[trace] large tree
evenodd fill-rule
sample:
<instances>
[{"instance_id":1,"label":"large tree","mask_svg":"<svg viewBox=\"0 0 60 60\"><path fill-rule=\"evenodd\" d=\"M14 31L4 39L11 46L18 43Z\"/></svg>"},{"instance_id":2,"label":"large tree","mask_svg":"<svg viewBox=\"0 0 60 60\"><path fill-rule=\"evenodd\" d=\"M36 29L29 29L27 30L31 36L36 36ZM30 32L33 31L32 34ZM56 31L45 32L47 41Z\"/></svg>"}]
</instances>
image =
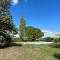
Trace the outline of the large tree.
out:
<instances>
[{"instance_id":1,"label":"large tree","mask_svg":"<svg viewBox=\"0 0 60 60\"><path fill-rule=\"evenodd\" d=\"M29 41L29 38L31 40L35 40L42 37L43 35L44 37L44 33L39 29L31 26L27 26L29 27L26 27L26 35Z\"/></svg>"},{"instance_id":2,"label":"large tree","mask_svg":"<svg viewBox=\"0 0 60 60\"><path fill-rule=\"evenodd\" d=\"M10 13L9 9L11 5L11 0L0 0L0 28L4 30L7 29L11 30L9 29L11 29L11 25L13 24L12 19L12 17Z\"/></svg>"},{"instance_id":3,"label":"large tree","mask_svg":"<svg viewBox=\"0 0 60 60\"><path fill-rule=\"evenodd\" d=\"M23 15L20 21L20 38L23 40L25 36L26 33L25 28L26 30L26 25Z\"/></svg>"},{"instance_id":4,"label":"large tree","mask_svg":"<svg viewBox=\"0 0 60 60\"><path fill-rule=\"evenodd\" d=\"M3 36L6 43L10 43L11 42L10 38L11 40L10 34L7 34L7 31L11 32L12 30L13 32L13 26L14 28L13 24L14 26L13 22L12 17L10 13L9 9L11 5L12 0L0 0L0 35L3 40L2 36Z\"/></svg>"}]
</instances>

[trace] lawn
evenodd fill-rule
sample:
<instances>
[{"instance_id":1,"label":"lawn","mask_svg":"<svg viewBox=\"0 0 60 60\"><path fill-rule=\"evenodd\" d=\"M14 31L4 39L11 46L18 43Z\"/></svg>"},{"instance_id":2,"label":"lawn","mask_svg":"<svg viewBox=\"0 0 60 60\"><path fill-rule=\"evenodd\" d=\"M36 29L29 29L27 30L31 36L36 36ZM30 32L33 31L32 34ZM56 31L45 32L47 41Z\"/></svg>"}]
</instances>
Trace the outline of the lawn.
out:
<instances>
[{"instance_id":1,"label":"lawn","mask_svg":"<svg viewBox=\"0 0 60 60\"><path fill-rule=\"evenodd\" d=\"M0 49L0 60L58 60L52 55L56 52L60 52L60 48L52 48L51 46L45 45L25 45L23 46L15 46L3 49Z\"/></svg>"}]
</instances>

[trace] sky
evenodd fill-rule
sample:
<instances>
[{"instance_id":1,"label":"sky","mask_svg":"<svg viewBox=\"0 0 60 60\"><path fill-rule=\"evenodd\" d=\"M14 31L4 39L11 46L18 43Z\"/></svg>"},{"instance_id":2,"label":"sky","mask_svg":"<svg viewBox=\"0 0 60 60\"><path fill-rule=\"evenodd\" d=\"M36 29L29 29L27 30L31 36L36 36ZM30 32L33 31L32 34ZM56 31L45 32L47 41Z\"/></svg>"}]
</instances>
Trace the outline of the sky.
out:
<instances>
[{"instance_id":1,"label":"sky","mask_svg":"<svg viewBox=\"0 0 60 60\"><path fill-rule=\"evenodd\" d=\"M18 28L20 24L20 20L22 16L24 16L26 23L27 26L31 26L39 28L45 33L45 37L49 36L53 36L60 33L60 0L13 0L12 6L13 5L10 9L11 13L13 17L13 21Z\"/></svg>"}]
</instances>

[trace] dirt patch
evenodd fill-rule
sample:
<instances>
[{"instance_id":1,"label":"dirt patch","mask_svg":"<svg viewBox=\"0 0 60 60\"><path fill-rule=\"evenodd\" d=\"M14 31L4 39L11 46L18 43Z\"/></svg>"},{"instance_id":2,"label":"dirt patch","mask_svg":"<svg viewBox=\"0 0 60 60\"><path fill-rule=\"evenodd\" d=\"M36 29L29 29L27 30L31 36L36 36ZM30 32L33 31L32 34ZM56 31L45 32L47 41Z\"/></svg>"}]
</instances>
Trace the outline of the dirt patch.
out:
<instances>
[{"instance_id":1,"label":"dirt patch","mask_svg":"<svg viewBox=\"0 0 60 60\"><path fill-rule=\"evenodd\" d=\"M40 55L40 53L38 54L39 49L38 48L32 48L32 49L31 48L22 48L22 47L9 47L10 48L0 49L0 60L33 60L34 59L34 60L37 60L35 58L38 58L39 56L38 55ZM37 53L38 55L36 55ZM36 52L37 51L37 52Z\"/></svg>"}]
</instances>

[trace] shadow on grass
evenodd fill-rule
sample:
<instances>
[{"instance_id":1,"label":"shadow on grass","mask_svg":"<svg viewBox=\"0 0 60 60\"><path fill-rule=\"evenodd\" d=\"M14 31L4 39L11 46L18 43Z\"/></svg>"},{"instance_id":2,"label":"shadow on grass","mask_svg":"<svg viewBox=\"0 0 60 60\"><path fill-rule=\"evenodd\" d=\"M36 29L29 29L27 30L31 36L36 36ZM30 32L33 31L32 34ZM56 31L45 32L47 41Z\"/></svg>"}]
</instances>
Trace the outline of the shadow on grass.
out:
<instances>
[{"instance_id":1,"label":"shadow on grass","mask_svg":"<svg viewBox=\"0 0 60 60\"><path fill-rule=\"evenodd\" d=\"M22 46L22 44L19 44L13 43L12 46Z\"/></svg>"},{"instance_id":2,"label":"shadow on grass","mask_svg":"<svg viewBox=\"0 0 60 60\"><path fill-rule=\"evenodd\" d=\"M54 56L55 58L60 60L60 53L55 53Z\"/></svg>"},{"instance_id":3,"label":"shadow on grass","mask_svg":"<svg viewBox=\"0 0 60 60\"><path fill-rule=\"evenodd\" d=\"M0 49L9 48L7 47L11 47L13 46L5 45L0 45Z\"/></svg>"},{"instance_id":4,"label":"shadow on grass","mask_svg":"<svg viewBox=\"0 0 60 60\"><path fill-rule=\"evenodd\" d=\"M53 45L48 45L51 46L53 48L60 48L60 44L51 44Z\"/></svg>"},{"instance_id":5,"label":"shadow on grass","mask_svg":"<svg viewBox=\"0 0 60 60\"><path fill-rule=\"evenodd\" d=\"M0 49L3 49L15 46L22 46L22 44L11 43L13 44L9 45L0 45Z\"/></svg>"}]
</instances>

